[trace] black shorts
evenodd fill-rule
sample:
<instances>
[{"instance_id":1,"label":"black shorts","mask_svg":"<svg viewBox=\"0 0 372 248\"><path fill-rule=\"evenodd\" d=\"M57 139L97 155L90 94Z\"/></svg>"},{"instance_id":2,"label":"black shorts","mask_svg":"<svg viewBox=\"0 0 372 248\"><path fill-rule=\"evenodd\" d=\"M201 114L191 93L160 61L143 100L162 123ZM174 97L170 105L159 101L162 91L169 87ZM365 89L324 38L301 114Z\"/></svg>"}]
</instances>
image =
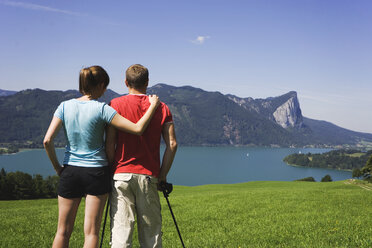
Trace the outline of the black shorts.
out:
<instances>
[{"instance_id":1,"label":"black shorts","mask_svg":"<svg viewBox=\"0 0 372 248\"><path fill-rule=\"evenodd\" d=\"M111 180L112 178L109 166L99 167L86 167L72 166L66 165L60 176L58 191L58 195L65 198L77 198L82 197L88 194L91 195L102 195L111 192Z\"/></svg>"}]
</instances>

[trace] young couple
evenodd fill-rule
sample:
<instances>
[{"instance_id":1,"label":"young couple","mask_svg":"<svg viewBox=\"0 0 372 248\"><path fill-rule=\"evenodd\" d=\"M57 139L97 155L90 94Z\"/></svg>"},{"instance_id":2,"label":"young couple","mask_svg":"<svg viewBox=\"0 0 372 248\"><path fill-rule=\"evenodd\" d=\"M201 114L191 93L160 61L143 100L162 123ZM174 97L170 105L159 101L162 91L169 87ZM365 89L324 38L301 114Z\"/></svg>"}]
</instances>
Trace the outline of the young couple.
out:
<instances>
[{"instance_id":1,"label":"young couple","mask_svg":"<svg viewBox=\"0 0 372 248\"><path fill-rule=\"evenodd\" d=\"M148 69L138 64L131 66L127 69L125 83L129 90L129 94L112 100L109 106L96 100L104 94L109 82L109 77L105 70L98 65L80 70L79 89L83 96L79 98L62 102L56 110L44 139L44 144L47 154L60 178L58 190L58 202L59 212L57 232L52 247L68 247L77 212L81 200L85 195L84 247L98 247L100 226L104 207L110 191L110 207L112 242L112 247L131 247L134 224L137 218L138 236L141 247L162 247L161 230L161 214L159 198L157 190L159 184L165 182L177 149L177 145L172 117L168 107L159 101L157 95L145 96L148 84ZM67 142L63 166L57 161L53 140L63 126ZM160 166L160 145L161 135L165 141L166 147ZM106 130L106 141L104 138Z\"/></svg>"}]
</instances>

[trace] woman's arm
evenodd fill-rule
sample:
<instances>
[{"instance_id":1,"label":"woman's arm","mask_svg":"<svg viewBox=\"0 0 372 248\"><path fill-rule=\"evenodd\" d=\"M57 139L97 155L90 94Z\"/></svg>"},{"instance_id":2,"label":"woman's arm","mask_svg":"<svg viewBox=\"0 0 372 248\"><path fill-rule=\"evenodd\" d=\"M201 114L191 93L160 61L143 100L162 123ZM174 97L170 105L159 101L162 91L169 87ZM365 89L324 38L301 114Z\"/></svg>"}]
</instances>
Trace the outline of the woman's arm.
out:
<instances>
[{"instance_id":1,"label":"woman's arm","mask_svg":"<svg viewBox=\"0 0 372 248\"><path fill-rule=\"evenodd\" d=\"M158 97L155 95L151 95L150 97L149 95L150 106L148 110L136 124L132 122L118 114L115 115L112 120L110 124L116 128L122 131L138 135L142 135L150 121L156 109L160 102Z\"/></svg>"},{"instance_id":2,"label":"woman's arm","mask_svg":"<svg viewBox=\"0 0 372 248\"><path fill-rule=\"evenodd\" d=\"M51 122L43 141L44 147L49 158L52 164L58 175L62 172L63 168L60 164L57 158L54 145L54 139L60 129L62 125L62 120L57 117L54 116Z\"/></svg>"}]
</instances>

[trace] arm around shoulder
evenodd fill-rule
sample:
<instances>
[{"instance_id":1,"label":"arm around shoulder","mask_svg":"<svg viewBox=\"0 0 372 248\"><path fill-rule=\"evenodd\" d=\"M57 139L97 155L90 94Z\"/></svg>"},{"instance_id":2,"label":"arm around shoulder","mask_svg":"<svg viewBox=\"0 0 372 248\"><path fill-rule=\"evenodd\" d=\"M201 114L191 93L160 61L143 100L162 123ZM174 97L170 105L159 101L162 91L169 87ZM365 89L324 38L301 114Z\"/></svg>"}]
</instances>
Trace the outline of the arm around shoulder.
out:
<instances>
[{"instance_id":1,"label":"arm around shoulder","mask_svg":"<svg viewBox=\"0 0 372 248\"><path fill-rule=\"evenodd\" d=\"M153 116L160 102L158 97L155 95L151 95L153 96L149 96L150 106L148 110L147 111L137 123L134 123L125 118L118 114L115 115L111 121L111 125L120 130L126 132L133 134L140 135L142 135L144 131L145 131Z\"/></svg>"}]
</instances>

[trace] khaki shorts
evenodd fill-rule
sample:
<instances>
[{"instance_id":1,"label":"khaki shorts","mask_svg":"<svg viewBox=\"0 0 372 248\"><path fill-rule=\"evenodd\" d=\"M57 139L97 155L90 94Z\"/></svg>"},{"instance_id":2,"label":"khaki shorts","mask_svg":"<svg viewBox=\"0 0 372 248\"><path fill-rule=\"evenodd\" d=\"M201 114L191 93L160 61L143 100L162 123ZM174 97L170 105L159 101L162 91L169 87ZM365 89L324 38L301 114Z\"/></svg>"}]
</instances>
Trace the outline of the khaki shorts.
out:
<instances>
[{"instance_id":1,"label":"khaki shorts","mask_svg":"<svg viewBox=\"0 0 372 248\"><path fill-rule=\"evenodd\" d=\"M111 218L112 248L132 247L132 239L135 221L137 220L138 236L140 246L145 248L156 247L162 247L161 230L161 209L157 187L157 178L145 175L126 173L114 174L113 188L110 197L110 216Z\"/></svg>"}]
</instances>

